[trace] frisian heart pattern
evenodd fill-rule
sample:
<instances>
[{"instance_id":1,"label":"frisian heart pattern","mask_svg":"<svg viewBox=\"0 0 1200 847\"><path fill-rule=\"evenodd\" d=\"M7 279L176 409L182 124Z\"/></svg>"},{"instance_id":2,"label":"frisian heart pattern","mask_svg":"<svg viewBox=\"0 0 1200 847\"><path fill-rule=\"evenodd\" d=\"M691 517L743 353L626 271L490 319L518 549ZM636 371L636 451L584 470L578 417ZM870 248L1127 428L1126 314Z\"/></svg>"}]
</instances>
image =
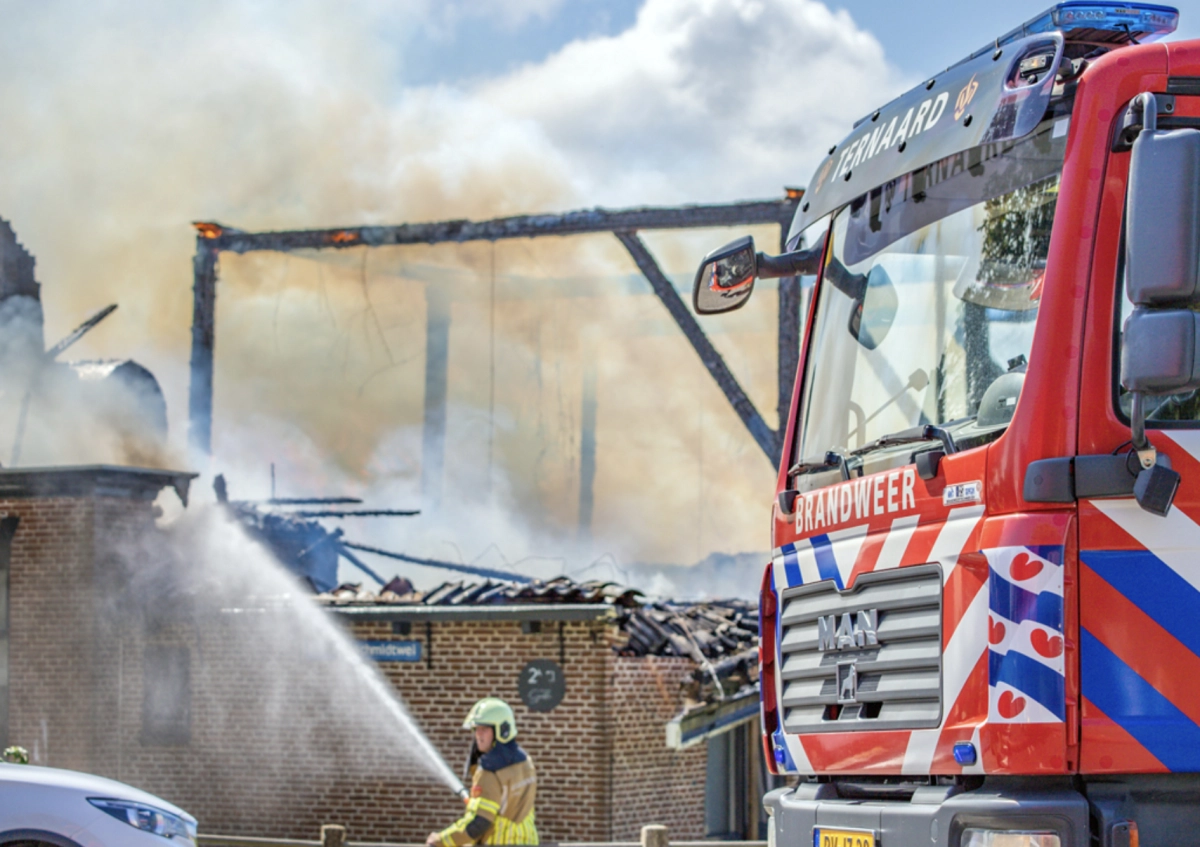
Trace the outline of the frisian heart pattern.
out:
<instances>
[{"instance_id":1,"label":"frisian heart pattern","mask_svg":"<svg viewBox=\"0 0 1200 847\"><path fill-rule=\"evenodd\" d=\"M1048 634L1045 630L1037 629L1031 633L1031 643L1035 651L1042 656L1049 659L1058 657L1062 654L1064 645L1062 636Z\"/></svg>"},{"instance_id":2,"label":"frisian heart pattern","mask_svg":"<svg viewBox=\"0 0 1200 847\"><path fill-rule=\"evenodd\" d=\"M1062 698L1062 688L1041 686L1031 675L1038 673L1030 659L1043 663L1062 680L1062 659L1066 646L1061 629L1061 552L1051 548L999 547L985 550L993 578L988 619L987 642L991 652L989 682L992 689L991 720L1049 722L1061 711L1054 698Z\"/></svg>"},{"instance_id":3,"label":"frisian heart pattern","mask_svg":"<svg viewBox=\"0 0 1200 847\"><path fill-rule=\"evenodd\" d=\"M1044 566L1042 561L1032 557L1025 553L1021 553L1014 557L1010 565L1010 574L1015 581L1024 581L1032 578L1040 573Z\"/></svg>"},{"instance_id":4,"label":"frisian heart pattern","mask_svg":"<svg viewBox=\"0 0 1200 847\"><path fill-rule=\"evenodd\" d=\"M1005 690L1000 696L998 700L997 707L1001 716L1006 719L1013 719L1024 711L1026 704L1025 698L1021 696L1015 696L1011 690Z\"/></svg>"}]
</instances>

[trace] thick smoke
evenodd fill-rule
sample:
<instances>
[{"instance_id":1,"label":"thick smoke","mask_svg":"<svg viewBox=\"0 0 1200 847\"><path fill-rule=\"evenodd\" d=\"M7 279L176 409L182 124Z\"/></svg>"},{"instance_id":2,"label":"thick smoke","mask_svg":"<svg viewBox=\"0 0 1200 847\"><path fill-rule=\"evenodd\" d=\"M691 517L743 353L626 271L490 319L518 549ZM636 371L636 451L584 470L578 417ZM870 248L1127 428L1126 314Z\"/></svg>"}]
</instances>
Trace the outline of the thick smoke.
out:
<instances>
[{"instance_id":1,"label":"thick smoke","mask_svg":"<svg viewBox=\"0 0 1200 847\"><path fill-rule=\"evenodd\" d=\"M44 336L44 317L33 256L19 243L9 223L0 218L0 445L10 449L4 460L13 465L108 463L158 466L164 464L167 429L166 407L159 385L150 372L131 360L108 360L65 363L59 359L73 342L115 310L112 305L98 312L65 339L47 348Z\"/></svg>"},{"instance_id":2,"label":"thick smoke","mask_svg":"<svg viewBox=\"0 0 1200 847\"><path fill-rule=\"evenodd\" d=\"M584 39L505 75L465 85L408 87L400 74L407 45L476 12L472 4L376 3L8 4L0 44L0 101L11 130L0 134L0 208L37 258L50 340L108 301L122 308L77 346L80 357L136 357L159 377L170 413L171 450L160 454L119 449L143 462L184 465L194 220L217 220L249 230L493 216L591 206L714 201L779 196L782 183L799 183L851 121L901 88L873 38L813 0L647 0L633 27L617 35ZM579 571L608 553L618 562L695 563L711 553L766 549L765 504L773 471L614 239L593 237L315 255L223 255L218 300L214 464L240 496L265 496L273 460L283 494L359 494L381 505L422 507L427 514L401 524L348 527L346 532L385 547L536 572ZM445 474L438 513L421 487L427 301L434 287L451 293ZM704 324L768 422L775 425L774 298L766 287L743 313ZM699 255L739 232L645 236L664 268L685 283ZM580 450L584 383L595 384L597 469L590 529L580 526ZM555 3L530 1L498 7L503 31L517 33L524 18L555 14ZM777 232L756 233L766 250L776 247Z\"/></svg>"}]
</instances>

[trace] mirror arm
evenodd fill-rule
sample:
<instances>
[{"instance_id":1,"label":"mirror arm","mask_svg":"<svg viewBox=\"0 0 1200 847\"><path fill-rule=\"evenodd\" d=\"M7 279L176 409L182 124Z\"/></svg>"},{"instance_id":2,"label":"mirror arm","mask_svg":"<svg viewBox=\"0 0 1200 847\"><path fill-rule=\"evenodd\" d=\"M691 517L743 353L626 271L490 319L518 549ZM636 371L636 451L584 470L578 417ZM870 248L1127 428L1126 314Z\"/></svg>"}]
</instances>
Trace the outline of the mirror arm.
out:
<instances>
[{"instance_id":1,"label":"mirror arm","mask_svg":"<svg viewBox=\"0 0 1200 847\"><path fill-rule=\"evenodd\" d=\"M1147 465L1145 459L1141 460L1143 467L1153 466L1153 447L1150 443L1145 433L1144 395L1140 391L1131 392L1131 401L1130 422L1132 449L1138 453L1140 459L1144 452L1150 451L1151 455L1149 465Z\"/></svg>"},{"instance_id":2,"label":"mirror arm","mask_svg":"<svg viewBox=\"0 0 1200 847\"><path fill-rule=\"evenodd\" d=\"M851 273L836 257L832 257L825 268L825 279L831 283L836 289L852 300L860 301L864 298L868 285L868 275Z\"/></svg>"},{"instance_id":3,"label":"mirror arm","mask_svg":"<svg viewBox=\"0 0 1200 847\"><path fill-rule=\"evenodd\" d=\"M1134 109L1142 112L1142 131L1149 131L1153 132L1157 130L1157 100L1154 94L1150 92L1142 92L1134 98L1133 103Z\"/></svg>"},{"instance_id":4,"label":"mirror arm","mask_svg":"<svg viewBox=\"0 0 1200 847\"><path fill-rule=\"evenodd\" d=\"M1145 431L1144 394L1136 390L1132 395L1130 421L1132 448L1140 466L1133 488L1134 498L1141 508L1162 518L1168 514L1181 480L1181 475L1171 467L1170 459L1164 454L1159 454L1147 437Z\"/></svg>"},{"instance_id":5,"label":"mirror arm","mask_svg":"<svg viewBox=\"0 0 1200 847\"><path fill-rule=\"evenodd\" d=\"M800 250L773 256L760 252L756 255L757 269L757 277L765 279L801 275L815 275L818 271L824 248L820 245L806 250Z\"/></svg>"}]
</instances>

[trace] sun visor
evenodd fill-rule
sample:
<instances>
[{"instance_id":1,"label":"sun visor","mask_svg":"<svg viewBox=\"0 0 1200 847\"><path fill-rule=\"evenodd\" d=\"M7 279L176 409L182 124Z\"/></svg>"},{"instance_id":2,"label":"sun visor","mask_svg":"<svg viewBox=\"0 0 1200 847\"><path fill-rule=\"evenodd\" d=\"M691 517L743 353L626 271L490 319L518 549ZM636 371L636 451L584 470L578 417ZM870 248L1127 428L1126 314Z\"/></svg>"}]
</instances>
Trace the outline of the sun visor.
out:
<instances>
[{"instance_id":1,"label":"sun visor","mask_svg":"<svg viewBox=\"0 0 1200 847\"><path fill-rule=\"evenodd\" d=\"M1064 37L1055 31L1018 40L953 67L911 90L860 122L849 136L822 163L807 190L789 231L788 244L812 222L889 180L980 144L1019 139L1033 130L1041 120L1049 104L1063 52Z\"/></svg>"}]
</instances>

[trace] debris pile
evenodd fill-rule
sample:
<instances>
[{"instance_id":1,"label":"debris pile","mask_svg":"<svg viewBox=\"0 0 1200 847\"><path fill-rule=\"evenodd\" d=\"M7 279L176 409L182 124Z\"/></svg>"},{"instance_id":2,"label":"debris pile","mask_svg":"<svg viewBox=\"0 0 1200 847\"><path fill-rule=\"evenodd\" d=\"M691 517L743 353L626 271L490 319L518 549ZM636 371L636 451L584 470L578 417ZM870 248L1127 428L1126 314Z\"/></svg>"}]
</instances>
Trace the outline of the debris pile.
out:
<instances>
[{"instance_id":1,"label":"debris pile","mask_svg":"<svg viewBox=\"0 0 1200 847\"><path fill-rule=\"evenodd\" d=\"M346 508L363 504L360 498L343 496L291 498L274 497L274 468L272 464L272 497L264 500L234 500L229 497L229 487L223 473L214 477L214 491L217 501L225 507L230 516L242 523L248 534L265 546L280 563L310 586L316 594L345 590L337 584L337 564L340 556L381 586L378 595L363 591L359 585L350 593L361 594L365 601L373 597L392 603L399 595L411 593L411 583L401 592L359 557L359 551L397 561L509 582L530 583L530 578L516 573L454 562L424 558L358 543L344 537L343 528L329 530L319 521L333 519L413 517L421 514L419 510L383 508Z\"/></svg>"},{"instance_id":2,"label":"debris pile","mask_svg":"<svg viewBox=\"0 0 1200 847\"><path fill-rule=\"evenodd\" d=\"M482 582L448 581L426 592L415 591L409 581L398 577L377 593L363 589L361 584L347 583L317 597L327 607L408 605L445 606L537 604L604 604L613 607L614 619L622 636L616 648L619 655L631 657L650 656L673 656L693 659L697 667L683 682L686 698L698 702L720 697L720 691L731 693L757 682L758 617L756 604L738 599L688 602L668 601L647 601L639 590L614 583L598 581L576 582L564 575L550 580L520 583L488 579Z\"/></svg>"},{"instance_id":3,"label":"debris pile","mask_svg":"<svg viewBox=\"0 0 1200 847\"><path fill-rule=\"evenodd\" d=\"M692 702L710 702L757 684L758 676L757 653L759 632L757 606L745 600L734 599L693 603L655 602L630 611L620 628L628 635L627 645L620 650L622 655L670 655L691 657L697 666L683 683L685 697Z\"/></svg>"},{"instance_id":4,"label":"debris pile","mask_svg":"<svg viewBox=\"0 0 1200 847\"><path fill-rule=\"evenodd\" d=\"M558 604L606 604L619 608L640 607L643 595L638 590L606 582L594 581L579 583L563 576L546 581L533 580L521 582L491 579L480 582L453 581L444 583L426 592L413 591L407 580L401 580L410 587L406 593L397 592L391 582L378 594L364 590L360 584L351 583L344 584L318 599L330 605L365 604L386 605L398 603L443 606L549 603Z\"/></svg>"},{"instance_id":5,"label":"debris pile","mask_svg":"<svg viewBox=\"0 0 1200 847\"><path fill-rule=\"evenodd\" d=\"M294 573L308 582L316 593L336 585L342 529L329 531L317 521L299 517L294 514L269 511L248 503L226 502L229 513L240 522L250 536L268 548L278 560Z\"/></svg>"}]
</instances>

